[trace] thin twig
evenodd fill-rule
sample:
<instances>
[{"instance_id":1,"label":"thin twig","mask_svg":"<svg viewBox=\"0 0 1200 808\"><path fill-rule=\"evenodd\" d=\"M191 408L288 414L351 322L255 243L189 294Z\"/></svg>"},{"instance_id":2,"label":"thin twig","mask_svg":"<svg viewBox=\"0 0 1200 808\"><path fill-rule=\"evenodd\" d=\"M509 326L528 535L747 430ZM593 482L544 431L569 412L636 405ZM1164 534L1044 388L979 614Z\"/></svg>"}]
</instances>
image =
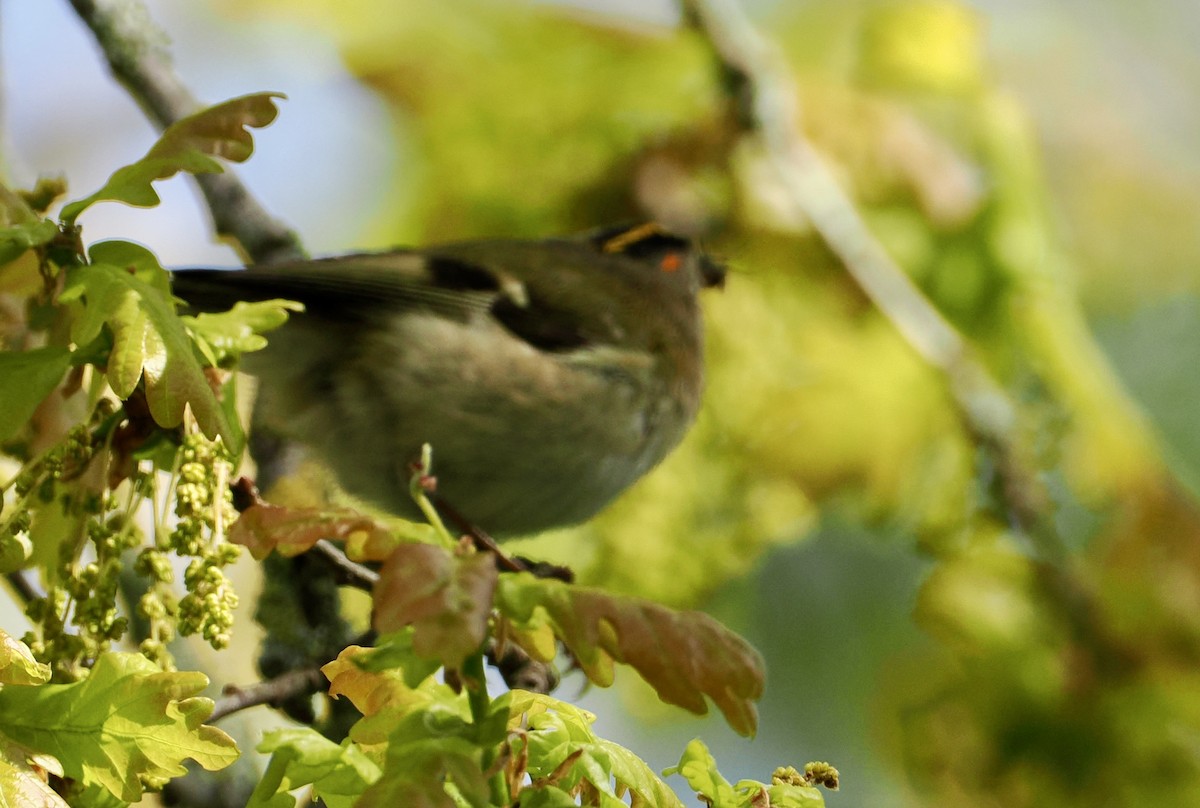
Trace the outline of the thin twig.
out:
<instances>
[{"instance_id":1,"label":"thin twig","mask_svg":"<svg viewBox=\"0 0 1200 808\"><path fill-rule=\"evenodd\" d=\"M488 533L465 517L446 500L435 493L426 495L439 513L444 515L460 530L469 536L480 551L491 553L500 569L507 572L528 572L529 568L523 561L508 556L500 547L497 541Z\"/></svg>"},{"instance_id":2,"label":"thin twig","mask_svg":"<svg viewBox=\"0 0 1200 808\"><path fill-rule=\"evenodd\" d=\"M323 558L334 571L337 582L342 585L350 586L370 592L378 584L379 574L366 566L350 560L337 546L328 540L321 539L313 546L312 551Z\"/></svg>"},{"instance_id":3,"label":"thin twig","mask_svg":"<svg viewBox=\"0 0 1200 808\"><path fill-rule=\"evenodd\" d=\"M965 428L982 445L994 453L1010 518L1051 557L1060 558L1063 550L1046 514L1044 495L1034 473L1020 461L1015 439L1016 407L954 327L933 306L877 240L823 159L798 127L797 93L782 60L767 40L757 32L736 0L680 0L686 21L708 42L728 90L736 117L747 134L758 139L763 155L793 202L806 216L864 293L927 363L944 374Z\"/></svg>"},{"instance_id":4,"label":"thin twig","mask_svg":"<svg viewBox=\"0 0 1200 808\"><path fill-rule=\"evenodd\" d=\"M115 77L127 90L160 131L198 109L200 105L176 74L164 46L168 38L154 24L141 0L70 0L78 15L93 33ZM304 254L296 235L284 224L267 213L235 175L228 172L197 176L218 236L235 242L249 259L260 263L300 257Z\"/></svg>"},{"instance_id":5,"label":"thin twig","mask_svg":"<svg viewBox=\"0 0 1200 808\"><path fill-rule=\"evenodd\" d=\"M307 667L289 671L274 678L243 687L228 687L223 695L215 701L214 709L206 721L210 723L215 722L233 713L251 707L265 704L275 706L297 696L317 693L329 683L319 667Z\"/></svg>"}]
</instances>

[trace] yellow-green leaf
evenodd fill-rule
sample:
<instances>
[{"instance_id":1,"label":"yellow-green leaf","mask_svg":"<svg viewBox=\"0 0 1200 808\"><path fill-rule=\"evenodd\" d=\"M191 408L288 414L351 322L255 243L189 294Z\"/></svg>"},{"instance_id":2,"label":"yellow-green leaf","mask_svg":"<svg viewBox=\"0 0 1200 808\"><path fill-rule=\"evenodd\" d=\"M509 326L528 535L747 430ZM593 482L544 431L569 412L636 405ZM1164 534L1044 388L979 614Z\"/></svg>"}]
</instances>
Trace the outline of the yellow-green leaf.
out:
<instances>
[{"instance_id":1,"label":"yellow-green leaf","mask_svg":"<svg viewBox=\"0 0 1200 808\"><path fill-rule=\"evenodd\" d=\"M236 451L238 437L206 377L184 326L176 315L166 291L137 276L141 270L132 265L95 264L72 269L60 301L83 299L85 306L72 327L72 338L81 343L88 342L98 334L101 326L107 324L114 335L107 370L109 382L117 396L128 397L137 386L139 379L144 379L146 399L152 416L160 426L171 428L181 423L186 407L190 406L200 428L210 437L218 435Z\"/></svg>"},{"instance_id":2,"label":"yellow-green leaf","mask_svg":"<svg viewBox=\"0 0 1200 808\"><path fill-rule=\"evenodd\" d=\"M32 247L43 245L52 240L58 233L58 227L52 221L44 219L37 219L11 227L0 229L0 265L10 262Z\"/></svg>"},{"instance_id":3,"label":"yellow-green leaf","mask_svg":"<svg viewBox=\"0 0 1200 808\"><path fill-rule=\"evenodd\" d=\"M107 653L99 657L88 678L74 684L30 686L7 685L0 690L0 731L32 750L52 755L63 763L65 774L85 786L98 784L117 798L133 803L143 795L142 778L172 778L185 774L183 761L190 758L207 770L219 770L239 757L235 742L220 729L202 724L213 708L211 699L196 697L209 684L205 676L197 672L164 672L139 654Z\"/></svg>"},{"instance_id":4,"label":"yellow-green leaf","mask_svg":"<svg viewBox=\"0 0 1200 808\"><path fill-rule=\"evenodd\" d=\"M69 808L68 803L49 786L45 772L39 770L45 758L31 754L27 749L0 734L0 806L19 808Z\"/></svg>"},{"instance_id":5,"label":"yellow-green leaf","mask_svg":"<svg viewBox=\"0 0 1200 808\"><path fill-rule=\"evenodd\" d=\"M60 218L70 226L82 212L98 201L117 201L140 207L155 206L160 200L151 183L174 176L182 170L193 174L221 172L222 168L213 156L241 163L253 153L253 142L248 127L260 128L270 124L278 114L274 99L285 97L278 93L258 93L229 100L181 119L167 129L141 160L118 169L100 189L91 195L64 206Z\"/></svg>"},{"instance_id":6,"label":"yellow-green leaf","mask_svg":"<svg viewBox=\"0 0 1200 808\"><path fill-rule=\"evenodd\" d=\"M0 628L0 685L34 685L48 682L51 675L50 666L37 662L28 646Z\"/></svg>"},{"instance_id":7,"label":"yellow-green leaf","mask_svg":"<svg viewBox=\"0 0 1200 808\"><path fill-rule=\"evenodd\" d=\"M0 441L6 440L16 434L31 417L39 404L57 387L71 363L71 352L63 347L47 346L23 352L0 352Z\"/></svg>"},{"instance_id":8,"label":"yellow-green leaf","mask_svg":"<svg viewBox=\"0 0 1200 808\"><path fill-rule=\"evenodd\" d=\"M303 311L303 305L292 301L276 299L250 302L238 301L229 311L212 313L206 312L182 318L207 351L211 362L215 365L228 356L235 356L262 349L268 342L262 335L283 325L287 320L290 312Z\"/></svg>"},{"instance_id":9,"label":"yellow-green leaf","mask_svg":"<svg viewBox=\"0 0 1200 808\"><path fill-rule=\"evenodd\" d=\"M380 777L380 767L356 745L347 741L339 746L309 727L276 730L266 733L257 751L272 754L270 762L247 804L247 808L292 808L296 801L285 792L311 784L313 799L319 798L330 808L349 808L362 792Z\"/></svg>"}]
</instances>

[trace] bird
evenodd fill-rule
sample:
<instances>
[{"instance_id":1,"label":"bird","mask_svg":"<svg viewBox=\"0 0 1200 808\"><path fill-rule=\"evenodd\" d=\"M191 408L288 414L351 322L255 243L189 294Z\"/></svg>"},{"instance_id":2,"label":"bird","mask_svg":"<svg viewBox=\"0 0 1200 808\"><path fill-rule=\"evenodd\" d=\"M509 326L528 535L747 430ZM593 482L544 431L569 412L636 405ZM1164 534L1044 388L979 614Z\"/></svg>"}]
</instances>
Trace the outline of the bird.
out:
<instances>
[{"instance_id":1,"label":"bird","mask_svg":"<svg viewBox=\"0 0 1200 808\"><path fill-rule=\"evenodd\" d=\"M258 378L258 418L265 427L307 447L335 476L345 491L399 517L420 517L410 492L411 471L425 444L431 446L439 500L496 538L530 534L587 521L658 464L681 440L698 413L704 382L704 343L699 291L724 285L726 268L691 241L652 222L547 239L486 239L252 266L241 270L181 269L172 272L172 291L192 312L223 311L240 301L287 299L304 304L280 329L269 334L265 349L243 356L241 369Z\"/></svg>"}]
</instances>

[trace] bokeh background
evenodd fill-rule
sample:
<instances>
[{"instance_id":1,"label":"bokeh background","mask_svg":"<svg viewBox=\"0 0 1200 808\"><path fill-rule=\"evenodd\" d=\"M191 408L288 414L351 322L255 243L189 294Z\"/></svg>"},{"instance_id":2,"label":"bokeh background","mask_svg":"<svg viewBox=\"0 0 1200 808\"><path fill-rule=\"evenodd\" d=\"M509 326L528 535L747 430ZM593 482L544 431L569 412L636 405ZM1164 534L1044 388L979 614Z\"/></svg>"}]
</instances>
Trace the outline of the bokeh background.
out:
<instances>
[{"instance_id":1,"label":"bokeh background","mask_svg":"<svg viewBox=\"0 0 1200 808\"><path fill-rule=\"evenodd\" d=\"M850 280L732 122L707 49L666 2L521 3L514 0L151 0L185 82L207 102L265 89L288 93L279 122L256 136L257 155L239 172L270 209L293 225L313 254L484 235L545 235L651 216L698 235L734 269L726 291L708 297L711 386L701 421L677 455L592 526L527 541L525 551L568 562L589 582L713 612L749 637L768 657L769 677L759 737L745 742L720 723L661 707L626 674L611 691L586 690L570 675L560 690L600 714L598 729L661 768L674 763L688 738L703 736L728 777L766 779L775 765L827 759L844 773L830 806L1200 805L1200 148L1200 7L1186 0L799 1L747 3L792 70L804 128L889 251L971 344L1019 407L1018 457L1049 493L1041 508L1068 552L1052 563L1011 522L993 456L965 430L942 375L925 364ZM144 152L156 136L127 95L109 79L92 41L63 0L0 0L0 169L11 186L63 172L77 197ZM212 241L204 212L185 180L162 185L163 206L147 211L102 204L83 217L85 240L122 236L148 244L166 264L236 264L236 253Z\"/></svg>"}]
</instances>

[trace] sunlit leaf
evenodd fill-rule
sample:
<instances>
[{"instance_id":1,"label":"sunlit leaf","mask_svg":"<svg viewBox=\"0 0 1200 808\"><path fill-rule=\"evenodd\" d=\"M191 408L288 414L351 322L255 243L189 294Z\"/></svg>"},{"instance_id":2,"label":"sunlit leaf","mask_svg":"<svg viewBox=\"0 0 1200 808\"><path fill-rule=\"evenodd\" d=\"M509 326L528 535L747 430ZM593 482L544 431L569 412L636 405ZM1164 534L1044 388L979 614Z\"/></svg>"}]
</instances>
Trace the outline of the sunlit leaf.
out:
<instances>
[{"instance_id":1,"label":"sunlit leaf","mask_svg":"<svg viewBox=\"0 0 1200 808\"><path fill-rule=\"evenodd\" d=\"M770 801L771 808L823 808L826 804L822 792L813 786L786 784L772 784L765 789ZM738 783L743 786L744 781Z\"/></svg>"},{"instance_id":2,"label":"sunlit leaf","mask_svg":"<svg viewBox=\"0 0 1200 808\"><path fill-rule=\"evenodd\" d=\"M135 242L114 239L93 243L88 248L88 257L91 264L106 264L120 267L131 273L140 280L165 295L170 294L170 275L159 263L156 255L148 248Z\"/></svg>"},{"instance_id":3,"label":"sunlit leaf","mask_svg":"<svg viewBox=\"0 0 1200 808\"><path fill-rule=\"evenodd\" d=\"M542 694L513 691L510 710L510 727L522 730L527 756L527 770L537 785L532 791L550 790L572 789L585 779L598 791L616 801L619 788L635 794L635 804L651 805L661 808L682 808L682 803L656 773L636 755L623 747L595 735L591 728L596 716L570 704ZM523 792L521 804L556 805L557 796L544 803Z\"/></svg>"},{"instance_id":4,"label":"sunlit leaf","mask_svg":"<svg viewBox=\"0 0 1200 808\"><path fill-rule=\"evenodd\" d=\"M50 666L37 662L28 646L2 629L0 629L0 685L32 685L43 684L49 681L51 674Z\"/></svg>"},{"instance_id":5,"label":"sunlit leaf","mask_svg":"<svg viewBox=\"0 0 1200 808\"><path fill-rule=\"evenodd\" d=\"M84 531L88 515L74 508L65 507L61 500L53 500L47 503L39 501L32 503L31 512L32 522L28 535L34 551L29 559L29 566L41 570L47 584L61 582L63 573L58 562L60 552L63 546L79 540ZM82 477L66 488L72 498L84 495L88 488Z\"/></svg>"},{"instance_id":6,"label":"sunlit leaf","mask_svg":"<svg viewBox=\"0 0 1200 808\"><path fill-rule=\"evenodd\" d=\"M664 776L681 775L688 783L689 787L699 795L714 808L740 808L751 805L745 794L740 794L718 771L716 763L707 747L702 741L695 739L688 744L677 766L669 768L663 772Z\"/></svg>"},{"instance_id":7,"label":"sunlit leaf","mask_svg":"<svg viewBox=\"0 0 1200 808\"><path fill-rule=\"evenodd\" d=\"M375 715L386 706L413 701L409 696L417 690L407 685L398 669L368 670L357 662L358 658L367 655L371 649L355 646L348 646L339 653L336 659L322 666L322 672L330 681L329 696L348 698L358 711L365 716ZM415 700L424 703L427 699L421 698Z\"/></svg>"},{"instance_id":8,"label":"sunlit leaf","mask_svg":"<svg viewBox=\"0 0 1200 808\"><path fill-rule=\"evenodd\" d=\"M270 762L247 804L247 808L291 808L297 801L286 792L308 785L312 785L312 797L320 799L331 808L349 808L368 786L380 777L381 768L349 740L339 745L329 740L310 727L276 730L266 733L257 751L271 754Z\"/></svg>"},{"instance_id":9,"label":"sunlit leaf","mask_svg":"<svg viewBox=\"0 0 1200 808\"><path fill-rule=\"evenodd\" d=\"M67 285L59 299L68 302L81 298L84 303L83 311L73 325L72 336L79 343L91 342L105 323L112 330L113 340L107 370L110 385L118 396L125 398L132 394L140 379L144 379L146 399L152 416L160 426L171 428L181 423L186 408L190 407L198 425L210 438L219 434L232 449L238 449L237 436L196 357L191 341L162 288L137 277L142 270L136 265L97 264L74 268L69 274Z\"/></svg>"},{"instance_id":10,"label":"sunlit leaf","mask_svg":"<svg viewBox=\"0 0 1200 808\"><path fill-rule=\"evenodd\" d=\"M473 808L490 808L488 785L483 770L481 749L470 740L458 735L435 736L429 732L419 732L423 722L420 715L412 715L398 731L405 736L420 734L425 737L394 738L389 741L383 776L364 793L356 807L361 808L390 808L401 805L416 808L457 808L461 805L446 792L446 781L450 780L465 803Z\"/></svg>"},{"instance_id":11,"label":"sunlit leaf","mask_svg":"<svg viewBox=\"0 0 1200 808\"><path fill-rule=\"evenodd\" d=\"M285 97L277 93L259 93L232 99L181 119L167 129L141 160L117 170L99 190L87 197L64 206L60 217L70 226L83 211L98 201L117 201L140 207L155 206L160 200L151 183L173 176L182 170L192 174L217 173L223 170L213 156L238 163L246 160L253 152L253 140L247 128L265 127L279 114L273 99Z\"/></svg>"},{"instance_id":12,"label":"sunlit leaf","mask_svg":"<svg viewBox=\"0 0 1200 808\"><path fill-rule=\"evenodd\" d=\"M8 808L68 808L68 803L48 785L46 773L29 750L0 734L0 805Z\"/></svg>"},{"instance_id":13,"label":"sunlit leaf","mask_svg":"<svg viewBox=\"0 0 1200 808\"><path fill-rule=\"evenodd\" d=\"M304 311L302 304L284 300L269 300L250 302L238 301L228 312L204 313L181 318L208 349L210 362L215 365L228 357L259 350L266 346L267 340L261 335L282 326L286 321L290 312Z\"/></svg>"},{"instance_id":14,"label":"sunlit leaf","mask_svg":"<svg viewBox=\"0 0 1200 808\"><path fill-rule=\"evenodd\" d=\"M211 699L196 697L208 685L208 678L197 672L164 672L140 655L107 653L100 656L87 679L73 684L26 687L11 685L0 688L0 728L12 738L34 750L50 754L62 762L66 775L86 785L99 785L115 796L130 802L138 800L143 792L142 777L171 778L185 774L184 760L190 758L209 771L223 768L239 757L235 742L220 729L202 724L213 708Z\"/></svg>"},{"instance_id":15,"label":"sunlit leaf","mask_svg":"<svg viewBox=\"0 0 1200 808\"><path fill-rule=\"evenodd\" d=\"M366 649L354 658L355 664L363 670L369 672L400 671L406 685L410 688L414 688L440 668L441 664L438 660L418 654L414 648L414 631L411 627L404 630L381 635L377 638L374 648Z\"/></svg>"},{"instance_id":16,"label":"sunlit leaf","mask_svg":"<svg viewBox=\"0 0 1200 808\"><path fill-rule=\"evenodd\" d=\"M418 686L429 677L424 677L415 685L409 684L404 673L396 667L382 668L371 665L374 650L351 645L342 651L337 658L322 667L322 672L330 681L329 695L337 697L346 696L365 717L375 715L386 707L407 709L416 705L428 705L439 698L454 698L453 692L436 693L438 687L445 687L435 682L433 690Z\"/></svg>"},{"instance_id":17,"label":"sunlit leaf","mask_svg":"<svg viewBox=\"0 0 1200 808\"><path fill-rule=\"evenodd\" d=\"M485 721L482 726L474 722L466 694L428 677L416 688L408 688L400 671L364 671L355 661L367 651L349 648L321 669L331 681L330 694L349 698L365 717L350 729L350 738L371 755L383 754L385 767L381 777L363 796L360 806L393 805L458 806L446 793L446 778L450 779L468 805L486 808L488 790L482 767L484 750L495 750L504 739L508 707L507 696L494 701L491 709L498 721Z\"/></svg>"}]
</instances>

